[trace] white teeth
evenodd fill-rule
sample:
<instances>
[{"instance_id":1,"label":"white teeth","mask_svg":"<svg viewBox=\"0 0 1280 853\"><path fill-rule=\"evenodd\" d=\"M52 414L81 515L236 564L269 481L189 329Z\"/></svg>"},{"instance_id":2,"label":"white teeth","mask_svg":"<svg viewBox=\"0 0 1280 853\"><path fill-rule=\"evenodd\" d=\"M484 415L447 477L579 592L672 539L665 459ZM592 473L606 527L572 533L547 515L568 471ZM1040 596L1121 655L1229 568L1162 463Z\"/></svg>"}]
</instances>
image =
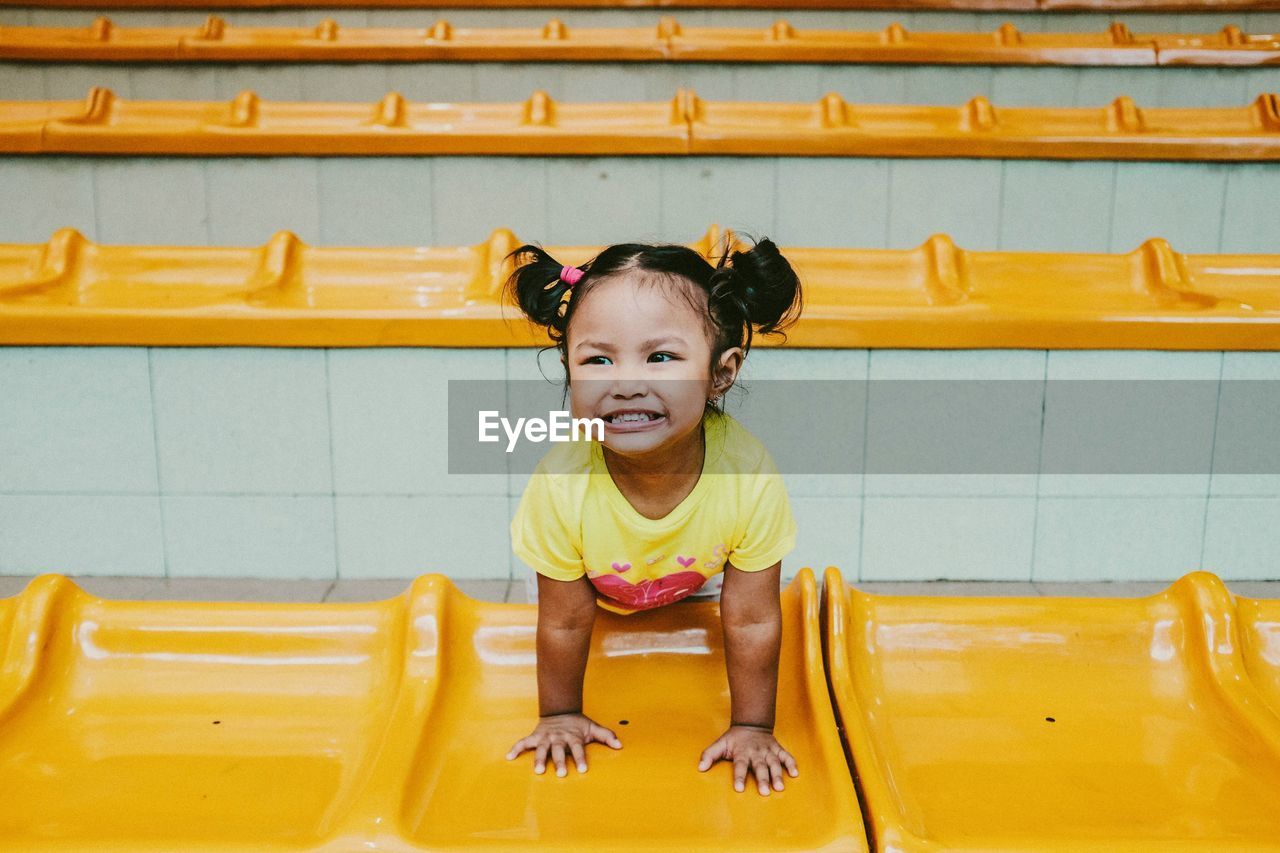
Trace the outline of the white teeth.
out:
<instances>
[{"instance_id":1,"label":"white teeth","mask_svg":"<svg viewBox=\"0 0 1280 853\"><path fill-rule=\"evenodd\" d=\"M613 416L611 420L615 423L640 422L653 420L655 417L647 413L640 413L626 413Z\"/></svg>"}]
</instances>

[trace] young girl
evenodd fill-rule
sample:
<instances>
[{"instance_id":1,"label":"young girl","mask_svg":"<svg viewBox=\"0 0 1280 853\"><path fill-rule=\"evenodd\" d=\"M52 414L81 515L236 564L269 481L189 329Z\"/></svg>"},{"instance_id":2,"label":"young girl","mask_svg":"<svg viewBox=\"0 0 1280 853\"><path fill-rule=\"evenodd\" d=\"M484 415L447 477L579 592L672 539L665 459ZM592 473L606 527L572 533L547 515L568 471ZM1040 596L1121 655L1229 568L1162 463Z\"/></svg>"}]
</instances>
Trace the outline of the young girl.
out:
<instances>
[{"instance_id":1,"label":"young girl","mask_svg":"<svg viewBox=\"0 0 1280 853\"><path fill-rule=\"evenodd\" d=\"M773 736L781 619L779 596L781 559L794 548L796 528L782 480L764 446L716 404L734 383L754 334L780 331L800 314L800 284L794 270L770 240L760 240L750 251L725 251L715 268L697 252L679 245L620 244L604 250L580 269L563 265L537 246L524 245L511 254L518 263L506 286L529 319L546 327L565 365L572 417L604 420L604 440L558 444L538 464L511 525L514 552L538 572L537 674L541 718L533 732L512 746L508 759L533 750L535 772L544 773L548 755L564 777L567 754L586 772L585 746L593 741L621 749L617 734L591 720L582 708L583 682L596 607L626 614L673 603L695 592L723 570L721 605L732 716L725 732L701 754L698 767L704 772L721 759L733 762L735 790L743 791L750 771L762 796L784 788L784 772L797 776L797 763Z\"/></svg>"}]
</instances>

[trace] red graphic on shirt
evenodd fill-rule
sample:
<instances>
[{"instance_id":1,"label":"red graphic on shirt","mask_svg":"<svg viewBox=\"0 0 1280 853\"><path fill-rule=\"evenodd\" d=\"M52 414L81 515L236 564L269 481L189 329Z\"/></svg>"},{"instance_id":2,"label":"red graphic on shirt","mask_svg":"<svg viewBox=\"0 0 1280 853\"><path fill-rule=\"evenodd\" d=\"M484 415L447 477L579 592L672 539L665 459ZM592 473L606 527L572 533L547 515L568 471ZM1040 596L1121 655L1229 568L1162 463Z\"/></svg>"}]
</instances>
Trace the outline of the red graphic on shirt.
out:
<instances>
[{"instance_id":1,"label":"red graphic on shirt","mask_svg":"<svg viewBox=\"0 0 1280 853\"><path fill-rule=\"evenodd\" d=\"M617 575L603 575L590 578L591 583L604 595L628 607L640 610L651 609L672 603L686 597L700 588L706 579L701 573L685 570L654 579L647 579L634 584Z\"/></svg>"}]
</instances>

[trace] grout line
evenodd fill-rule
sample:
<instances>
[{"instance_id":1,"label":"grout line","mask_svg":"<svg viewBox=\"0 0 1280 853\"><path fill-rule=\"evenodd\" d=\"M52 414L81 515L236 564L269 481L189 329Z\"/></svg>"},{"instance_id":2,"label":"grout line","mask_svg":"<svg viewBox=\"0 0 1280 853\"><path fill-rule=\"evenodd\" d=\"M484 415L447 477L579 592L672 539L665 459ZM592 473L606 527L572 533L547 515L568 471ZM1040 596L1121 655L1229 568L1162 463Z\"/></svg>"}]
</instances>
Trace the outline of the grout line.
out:
<instances>
[{"instance_id":1,"label":"grout line","mask_svg":"<svg viewBox=\"0 0 1280 853\"><path fill-rule=\"evenodd\" d=\"M330 503L332 518L332 538L334 562L334 572L335 580L341 576L339 551L338 514L336 496L336 470L334 448L334 436L330 371L330 348L323 349L324 359L327 429L330 470Z\"/></svg>"},{"instance_id":2,"label":"grout line","mask_svg":"<svg viewBox=\"0 0 1280 853\"><path fill-rule=\"evenodd\" d=\"M1049 352L1045 350L1044 355L1044 371L1042 385L1042 401L1040 417L1040 432L1037 455L1037 467L1033 511L1031 553L1028 580L1034 583L1035 568L1037 552L1038 528L1043 457L1043 450L1047 407L1048 369Z\"/></svg>"},{"instance_id":3,"label":"grout line","mask_svg":"<svg viewBox=\"0 0 1280 853\"><path fill-rule=\"evenodd\" d=\"M152 433L153 455L156 468L157 485L156 498L159 511L161 541L162 569L164 578L170 577L170 572L165 511L161 460L159 450L158 421L158 411L156 403L154 369L153 364L154 348L148 346L146 349Z\"/></svg>"},{"instance_id":4,"label":"grout line","mask_svg":"<svg viewBox=\"0 0 1280 853\"><path fill-rule=\"evenodd\" d=\"M1209 467L1209 472L1205 487L1205 498L1201 532L1200 551L1198 563L1198 567L1203 569L1205 558L1210 502L1213 491L1213 479L1216 456L1216 438L1220 414L1221 394L1225 368L1225 353L1219 353L1219 370L1216 401L1215 402L1215 416L1211 439Z\"/></svg>"},{"instance_id":5,"label":"grout line","mask_svg":"<svg viewBox=\"0 0 1280 853\"><path fill-rule=\"evenodd\" d=\"M867 462L869 438L868 434L869 424L869 404L870 374L872 351L868 349L866 353L866 364L864 376L864 417L862 435L862 456L860 486L858 562L854 576L861 582L863 572L865 553L865 530L867 493Z\"/></svg>"}]
</instances>

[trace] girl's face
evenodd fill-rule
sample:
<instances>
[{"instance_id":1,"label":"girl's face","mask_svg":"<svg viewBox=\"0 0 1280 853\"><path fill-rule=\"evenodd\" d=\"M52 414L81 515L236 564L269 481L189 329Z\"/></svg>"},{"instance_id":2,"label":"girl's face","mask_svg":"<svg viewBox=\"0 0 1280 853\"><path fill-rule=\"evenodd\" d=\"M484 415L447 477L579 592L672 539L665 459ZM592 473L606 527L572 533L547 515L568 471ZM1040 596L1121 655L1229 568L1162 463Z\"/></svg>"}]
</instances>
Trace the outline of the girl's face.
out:
<instances>
[{"instance_id":1,"label":"girl's face","mask_svg":"<svg viewBox=\"0 0 1280 853\"><path fill-rule=\"evenodd\" d=\"M670 447L699 428L707 400L717 393L710 372L711 348L705 321L681 294L672 292L673 285L641 281L635 276L619 276L596 284L582 303L575 307L567 342L567 367L570 380L571 411L574 418L601 418L605 423L604 446L624 456L640 456ZM741 359L741 349L733 348L719 360L728 367L724 380L730 385Z\"/></svg>"}]
</instances>

